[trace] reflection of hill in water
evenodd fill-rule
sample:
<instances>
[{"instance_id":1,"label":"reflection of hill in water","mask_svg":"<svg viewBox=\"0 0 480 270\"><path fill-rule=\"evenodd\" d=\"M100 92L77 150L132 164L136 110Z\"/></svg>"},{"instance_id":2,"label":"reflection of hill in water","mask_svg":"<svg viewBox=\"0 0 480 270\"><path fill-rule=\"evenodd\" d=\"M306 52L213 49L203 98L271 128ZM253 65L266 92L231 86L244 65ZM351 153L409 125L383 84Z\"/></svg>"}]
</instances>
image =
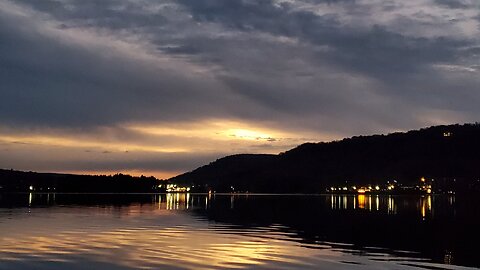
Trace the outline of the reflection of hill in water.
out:
<instances>
[{"instance_id":1,"label":"reflection of hill in water","mask_svg":"<svg viewBox=\"0 0 480 270\"><path fill-rule=\"evenodd\" d=\"M480 221L476 218L480 207L468 201L446 196L371 196L363 195L353 196L334 195L330 196L214 196L207 210L197 210L196 213L206 216L210 220L246 226L261 226L280 225L285 230L295 233L294 240L307 244L329 242L351 243L355 249L362 250L366 247L381 247L393 250L407 250L420 252L424 256L438 262L450 261L459 264L479 266L480 262L475 251L480 238L478 231Z\"/></svg>"},{"instance_id":2,"label":"reflection of hill in water","mask_svg":"<svg viewBox=\"0 0 480 270\"><path fill-rule=\"evenodd\" d=\"M338 245L329 242L353 244L347 249L339 245L338 248L350 252L376 252L376 247L384 248L380 252L400 254L396 250L406 250L420 252L416 256L409 253L404 255L430 258L436 261L480 267L480 260L476 254L477 244L480 240L480 221L477 217L480 213L480 206L478 199L449 196L380 196L358 195L296 196L244 195L162 194L137 194L133 195L103 194L76 195L72 194L0 194L0 207L31 207L70 206L74 205L99 207L113 209L120 215L130 215L134 212L154 212L160 210L185 211L194 214L197 218L213 221L219 224L224 223L231 227L254 229L259 228L280 232L291 240L310 248L320 248L327 243L334 248ZM228 234L229 230L219 231Z\"/></svg>"},{"instance_id":3,"label":"reflection of hill in water","mask_svg":"<svg viewBox=\"0 0 480 270\"><path fill-rule=\"evenodd\" d=\"M87 206L128 206L132 204L150 204L155 203L155 197L151 194L103 194L99 193L95 194L47 193L0 193L0 207L7 207L11 208L16 207L44 207L60 205L70 206L74 205Z\"/></svg>"}]
</instances>

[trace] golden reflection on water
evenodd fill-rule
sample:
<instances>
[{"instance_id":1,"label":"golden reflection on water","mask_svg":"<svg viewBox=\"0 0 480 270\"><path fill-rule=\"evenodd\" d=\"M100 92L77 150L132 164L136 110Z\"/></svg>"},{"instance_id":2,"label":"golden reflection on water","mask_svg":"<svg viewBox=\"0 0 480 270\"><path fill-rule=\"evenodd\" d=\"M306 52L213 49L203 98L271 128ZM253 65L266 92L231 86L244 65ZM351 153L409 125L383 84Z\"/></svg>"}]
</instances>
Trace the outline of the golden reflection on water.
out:
<instances>
[{"instance_id":1,"label":"golden reflection on water","mask_svg":"<svg viewBox=\"0 0 480 270\"><path fill-rule=\"evenodd\" d=\"M393 196L388 196L388 213L391 214L396 214L397 209L396 206L395 197Z\"/></svg>"},{"instance_id":2,"label":"golden reflection on water","mask_svg":"<svg viewBox=\"0 0 480 270\"><path fill-rule=\"evenodd\" d=\"M216 195L205 196L186 193L153 195L150 203L136 203L125 206L106 205L94 206L57 206L46 208L30 208L42 196L46 196L47 202L55 201L54 194L42 195L32 193L28 195L28 208L19 208L9 211L6 219L5 212L0 211L0 269L38 269L38 262L49 262L47 266L43 265L42 269L65 269L72 265L88 262L88 269L259 269L346 269L345 261L359 269L404 269L397 265L395 260L372 261L367 257L346 252L348 248L334 248L325 242L312 243L308 244L298 240L298 236L280 225L261 227L240 228L233 225L210 222L202 217L188 214L191 209L209 208ZM361 194L357 195L332 195L326 197L327 207L329 202L331 210L380 211L389 214L396 214L399 207L409 205L399 197ZM424 219L433 215L434 196L422 196L413 205L417 207L419 215ZM232 195L225 201L232 209L242 202L237 195ZM387 258L391 255L383 254Z\"/></svg>"},{"instance_id":3,"label":"golden reflection on water","mask_svg":"<svg viewBox=\"0 0 480 270\"><path fill-rule=\"evenodd\" d=\"M71 263L80 260L84 260L137 269L157 269L161 266L180 266L184 269L209 269L242 268L265 264L294 265L308 268L318 264L320 259L326 265L336 262L341 253L331 250L306 249L299 244L288 240L291 236L274 227L237 230L227 225L213 225L178 211L170 211L176 209L187 209L189 201L197 199L188 194L168 194L164 202L161 196L155 199L156 203L149 205L134 204L127 207L77 207L32 208L30 214L23 211L17 214L16 218L3 220L0 224L0 270L3 262L18 262L26 260ZM219 233L219 231L229 231L233 233Z\"/></svg>"},{"instance_id":4,"label":"golden reflection on water","mask_svg":"<svg viewBox=\"0 0 480 270\"><path fill-rule=\"evenodd\" d=\"M358 197L358 208L363 209L365 208L365 202L366 198L365 195L361 194L359 194Z\"/></svg>"},{"instance_id":5,"label":"golden reflection on water","mask_svg":"<svg viewBox=\"0 0 480 270\"><path fill-rule=\"evenodd\" d=\"M404 207L409 207L409 201L413 199L412 197L407 197L387 195L388 196L359 194L353 195L332 194L327 197L330 204L330 208L333 210L346 210L350 209L355 210L382 211L392 215L397 214L399 205L399 202ZM434 195L424 195L417 198L416 206L415 207L423 220L429 217L433 217L434 213L433 203L434 199ZM454 205L455 200L454 196L448 198L448 202L450 206Z\"/></svg>"},{"instance_id":6,"label":"golden reflection on water","mask_svg":"<svg viewBox=\"0 0 480 270\"><path fill-rule=\"evenodd\" d=\"M433 215L432 208L432 197L433 196L429 195L425 197L423 196L422 195L420 203L421 205L421 214L423 219L424 219L428 216L426 215Z\"/></svg>"}]
</instances>

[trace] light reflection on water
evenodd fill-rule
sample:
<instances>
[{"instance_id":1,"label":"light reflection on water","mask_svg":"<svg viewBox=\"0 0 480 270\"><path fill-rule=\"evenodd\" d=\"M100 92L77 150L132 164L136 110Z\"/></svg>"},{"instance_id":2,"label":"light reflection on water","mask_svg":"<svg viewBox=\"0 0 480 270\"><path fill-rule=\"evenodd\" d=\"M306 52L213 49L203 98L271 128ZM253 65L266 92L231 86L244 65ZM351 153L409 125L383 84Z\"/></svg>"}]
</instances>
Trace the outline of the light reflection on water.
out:
<instances>
[{"instance_id":1,"label":"light reflection on water","mask_svg":"<svg viewBox=\"0 0 480 270\"><path fill-rule=\"evenodd\" d=\"M360 209L387 213L391 215L397 214L398 207L399 203L401 208L411 208L410 203L415 202L415 207L423 219L434 216L432 205L435 199L435 195L427 195L417 196L413 199L407 196L379 195L371 195L359 194L357 195L331 195L326 197L330 202L330 206L332 210L337 210ZM447 197L450 210L454 211L455 196L449 195Z\"/></svg>"},{"instance_id":2,"label":"light reflection on water","mask_svg":"<svg viewBox=\"0 0 480 270\"><path fill-rule=\"evenodd\" d=\"M214 204L226 204L222 211L239 207L250 197L234 195L222 196L186 194L174 194L148 195L152 199L148 202L130 203L125 205L105 204L97 205L57 204L55 194L28 194L28 207L0 208L0 269L190 269L343 269L347 268L364 269L406 269L436 267L443 269L462 269L457 267L433 263L410 252L401 256L380 248L355 249L352 245L328 242L324 240L305 241L293 230L282 224L247 226L213 220L206 214ZM381 212L392 215L413 207L422 218L431 218L433 214L432 205L435 198L431 196L421 197L414 200L391 196L345 195L333 195L320 198L330 204L331 211L346 210ZM33 206L41 202L44 207L38 208ZM290 197L282 198L291 201Z\"/></svg>"}]
</instances>

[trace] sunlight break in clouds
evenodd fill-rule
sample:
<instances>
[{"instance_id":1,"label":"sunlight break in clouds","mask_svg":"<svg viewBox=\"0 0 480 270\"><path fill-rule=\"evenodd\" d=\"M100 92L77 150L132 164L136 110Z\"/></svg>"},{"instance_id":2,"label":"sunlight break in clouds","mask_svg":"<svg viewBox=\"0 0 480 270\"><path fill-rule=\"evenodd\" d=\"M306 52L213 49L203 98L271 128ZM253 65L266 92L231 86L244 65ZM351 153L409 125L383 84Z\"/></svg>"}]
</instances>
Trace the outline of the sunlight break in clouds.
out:
<instances>
[{"instance_id":1,"label":"sunlight break in clouds","mask_svg":"<svg viewBox=\"0 0 480 270\"><path fill-rule=\"evenodd\" d=\"M0 0L0 160L2 167L29 170L69 172L131 172L138 174L151 172L164 177L187 171L228 154L243 153L279 153L307 141L326 141L356 135L407 130L442 123L478 121L480 96L478 69L480 61L480 4L474 0L426 0L412 1L346 0L248 1L241 0L151 1Z\"/></svg>"},{"instance_id":2,"label":"sunlight break in clouds","mask_svg":"<svg viewBox=\"0 0 480 270\"><path fill-rule=\"evenodd\" d=\"M298 135L253 126L235 121L224 121L216 120L198 123L184 124L161 125L152 123L140 125L136 124L132 125L126 124L122 127L114 128L100 128L90 133L86 131L80 135L73 131L63 130L30 130L20 133L14 130L1 129L0 143L4 148L4 152L11 153L9 157L4 159L0 157L2 164L19 167L26 170L33 169L43 171L53 170L67 172L98 174L109 174L120 172L136 175L151 173L160 178L170 177L194 166L198 166L229 153L277 153L293 147L303 142L308 138L294 137ZM50 168L45 166L45 156L49 156L54 153L49 159ZM39 155L27 154L32 151ZM33 163L36 167L31 169Z\"/></svg>"}]
</instances>

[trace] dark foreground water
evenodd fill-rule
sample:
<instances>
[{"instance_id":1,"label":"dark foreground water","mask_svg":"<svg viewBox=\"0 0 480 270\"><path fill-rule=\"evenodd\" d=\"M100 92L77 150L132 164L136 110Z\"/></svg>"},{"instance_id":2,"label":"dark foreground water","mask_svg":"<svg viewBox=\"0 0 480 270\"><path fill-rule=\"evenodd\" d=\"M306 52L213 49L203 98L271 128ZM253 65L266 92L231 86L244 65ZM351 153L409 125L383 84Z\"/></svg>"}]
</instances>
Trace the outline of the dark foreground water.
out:
<instances>
[{"instance_id":1,"label":"dark foreground water","mask_svg":"<svg viewBox=\"0 0 480 270\"><path fill-rule=\"evenodd\" d=\"M127 195L23 194L0 194L0 269L294 269L465 269L480 266L480 200L476 198L462 198L451 196L399 196L335 195L317 196L160 194Z\"/></svg>"}]
</instances>

